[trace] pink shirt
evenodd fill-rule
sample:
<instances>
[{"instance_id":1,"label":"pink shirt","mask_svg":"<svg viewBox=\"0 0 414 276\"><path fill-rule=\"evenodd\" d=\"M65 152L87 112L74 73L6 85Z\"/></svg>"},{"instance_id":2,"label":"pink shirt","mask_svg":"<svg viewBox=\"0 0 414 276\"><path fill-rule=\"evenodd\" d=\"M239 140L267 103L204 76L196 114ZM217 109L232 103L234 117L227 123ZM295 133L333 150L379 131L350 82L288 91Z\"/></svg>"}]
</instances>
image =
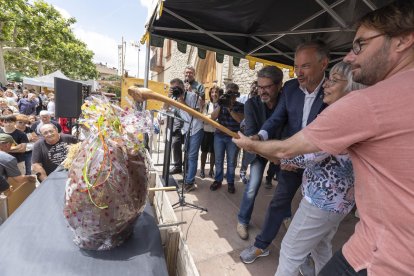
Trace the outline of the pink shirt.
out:
<instances>
[{"instance_id":1,"label":"pink shirt","mask_svg":"<svg viewBox=\"0 0 414 276\"><path fill-rule=\"evenodd\" d=\"M305 137L320 149L333 154L338 154L347 149L350 153L356 178L355 187L355 197L361 220L356 226L354 234L343 247L343 255L356 271L366 268L369 275L414 275L414 69L397 74L366 89L352 92L326 109L304 131Z\"/></svg>"}]
</instances>

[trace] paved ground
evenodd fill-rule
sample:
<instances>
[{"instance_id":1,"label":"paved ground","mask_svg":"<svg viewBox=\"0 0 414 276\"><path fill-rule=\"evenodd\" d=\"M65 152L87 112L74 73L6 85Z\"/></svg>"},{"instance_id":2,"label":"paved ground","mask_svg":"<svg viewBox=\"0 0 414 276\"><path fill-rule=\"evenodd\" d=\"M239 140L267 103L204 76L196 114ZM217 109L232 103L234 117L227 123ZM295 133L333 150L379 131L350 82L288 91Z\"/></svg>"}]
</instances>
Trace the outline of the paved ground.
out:
<instances>
[{"instance_id":1,"label":"paved ground","mask_svg":"<svg viewBox=\"0 0 414 276\"><path fill-rule=\"evenodd\" d=\"M267 190L262 186L257 197L249 231L250 236L247 241L241 240L236 233L237 215L244 187L243 182L236 181L236 194L228 194L226 183L220 189L214 192L210 191L209 187L213 180L209 178L201 179L197 176L196 181L198 188L185 195L186 202L207 208L208 212L201 211L188 207L180 207L174 210L179 221L184 221L188 223L181 226L183 233L197 267L201 275L274 275L278 263L280 244L286 230L283 225L271 247L271 254L267 257L260 258L252 264L246 265L240 261L239 255L242 250L254 242L254 238L260 230L268 204L278 182L274 181L272 190ZM354 227L357 220L351 213L344 219L333 241L334 250L338 250L354 231ZM295 212L301 199L300 190L296 195L292 207ZM178 201L177 192L167 192L172 204ZM153 161L159 160L162 164L162 151L161 156L153 155ZM178 180L182 178L179 174L173 177ZM160 165L156 169L163 170Z\"/></svg>"}]
</instances>

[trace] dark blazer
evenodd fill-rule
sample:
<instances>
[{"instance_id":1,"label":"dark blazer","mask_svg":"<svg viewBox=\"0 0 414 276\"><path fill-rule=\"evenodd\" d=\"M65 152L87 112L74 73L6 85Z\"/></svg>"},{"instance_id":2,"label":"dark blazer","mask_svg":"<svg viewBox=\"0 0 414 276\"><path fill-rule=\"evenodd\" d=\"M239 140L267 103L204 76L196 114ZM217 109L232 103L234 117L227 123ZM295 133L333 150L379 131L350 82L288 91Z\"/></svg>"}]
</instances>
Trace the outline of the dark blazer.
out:
<instances>
[{"instance_id":1,"label":"dark blazer","mask_svg":"<svg viewBox=\"0 0 414 276\"><path fill-rule=\"evenodd\" d=\"M260 96L256 96L247 100L244 107L245 123L245 128L244 135L249 136L257 134L263 125L266 121L266 113L265 108L266 108L265 104L261 101ZM246 159L249 165L255 158L257 154L250 153L245 150L244 154ZM275 130L275 138L279 139L281 138L282 128L284 126L280 126L279 128ZM280 93L277 100L280 101Z\"/></svg>"},{"instance_id":2,"label":"dark blazer","mask_svg":"<svg viewBox=\"0 0 414 276\"><path fill-rule=\"evenodd\" d=\"M284 136L289 137L299 132L302 128L303 109L305 96L304 92L299 87L299 83L296 78L285 83L281 93L280 99L274 112L268 120L264 124L260 129L267 131L270 140L277 138L278 133L277 132L280 127L284 127ZM321 87L317 94L311 109L308 119L307 124L311 123L316 117L327 105L323 103L323 87Z\"/></svg>"}]
</instances>

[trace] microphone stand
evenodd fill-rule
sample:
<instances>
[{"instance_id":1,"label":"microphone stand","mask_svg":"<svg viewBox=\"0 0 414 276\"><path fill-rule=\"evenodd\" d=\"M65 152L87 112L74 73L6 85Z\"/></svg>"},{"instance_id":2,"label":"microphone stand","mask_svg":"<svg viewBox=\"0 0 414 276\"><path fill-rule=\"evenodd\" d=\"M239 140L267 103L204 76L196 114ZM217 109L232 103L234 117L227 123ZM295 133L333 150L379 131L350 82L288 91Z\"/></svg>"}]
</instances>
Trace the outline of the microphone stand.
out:
<instances>
[{"instance_id":1,"label":"microphone stand","mask_svg":"<svg viewBox=\"0 0 414 276\"><path fill-rule=\"evenodd\" d=\"M188 164L188 147L191 133L194 116L191 116L191 119L189 123L189 127L187 133L186 133L184 149L184 163L183 180L183 184L181 189L182 190L178 189L178 185L177 183L178 202L177 202L172 205L173 209L177 208L178 207L185 207L185 206L207 212L208 211L206 208L202 207L189 203L188 204L185 200L184 192L184 188L187 183L186 184L186 179ZM195 110L200 97L199 93L196 93L197 96L193 108Z\"/></svg>"}]
</instances>

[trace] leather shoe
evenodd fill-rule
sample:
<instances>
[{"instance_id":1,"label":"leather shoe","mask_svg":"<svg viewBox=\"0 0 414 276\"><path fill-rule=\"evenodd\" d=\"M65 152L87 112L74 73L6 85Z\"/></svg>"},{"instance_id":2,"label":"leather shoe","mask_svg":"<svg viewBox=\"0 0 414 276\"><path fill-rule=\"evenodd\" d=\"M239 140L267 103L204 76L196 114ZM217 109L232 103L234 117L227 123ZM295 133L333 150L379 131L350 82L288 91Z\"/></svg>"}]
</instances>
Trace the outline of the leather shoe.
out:
<instances>
[{"instance_id":1,"label":"leather shoe","mask_svg":"<svg viewBox=\"0 0 414 276\"><path fill-rule=\"evenodd\" d=\"M235 192L235 188L234 184L228 184L228 193L234 194Z\"/></svg>"},{"instance_id":2,"label":"leather shoe","mask_svg":"<svg viewBox=\"0 0 414 276\"><path fill-rule=\"evenodd\" d=\"M212 185L210 186L210 190L213 191L214 191L221 187L222 185L222 183L218 181L214 181Z\"/></svg>"},{"instance_id":3,"label":"leather shoe","mask_svg":"<svg viewBox=\"0 0 414 276\"><path fill-rule=\"evenodd\" d=\"M173 167L169 172L169 174L177 174L182 173L182 169L179 167Z\"/></svg>"}]
</instances>

